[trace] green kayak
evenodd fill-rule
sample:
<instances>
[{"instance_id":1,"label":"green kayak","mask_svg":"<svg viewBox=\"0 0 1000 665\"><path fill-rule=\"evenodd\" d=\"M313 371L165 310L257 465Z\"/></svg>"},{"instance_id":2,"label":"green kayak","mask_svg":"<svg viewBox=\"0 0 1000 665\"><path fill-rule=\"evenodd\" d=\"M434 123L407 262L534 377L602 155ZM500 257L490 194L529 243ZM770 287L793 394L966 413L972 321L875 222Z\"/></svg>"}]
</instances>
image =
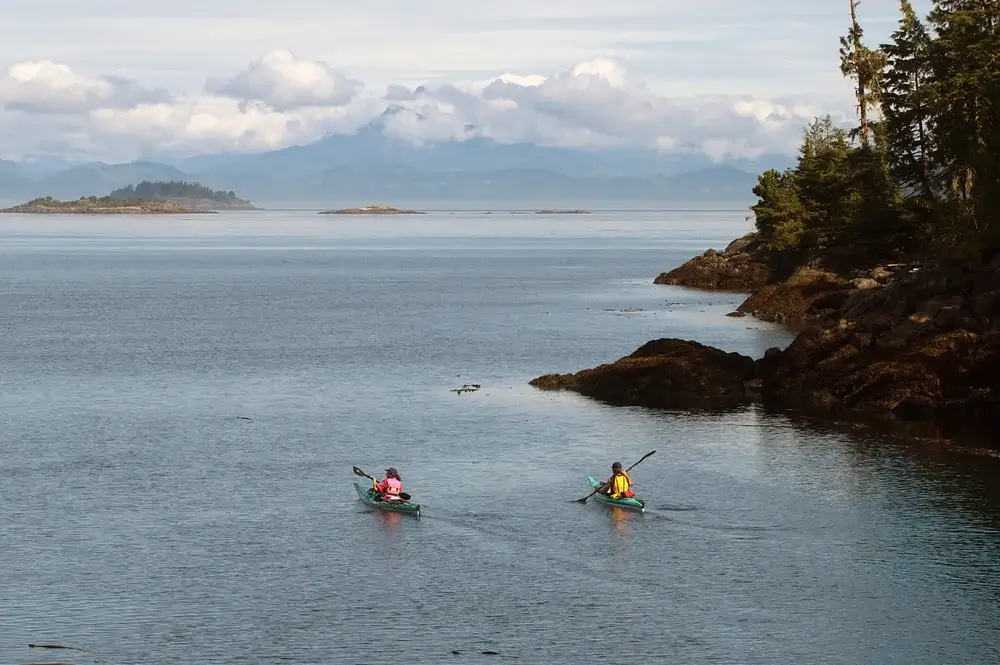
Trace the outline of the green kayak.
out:
<instances>
[{"instance_id":1,"label":"green kayak","mask_svg":"<svg viewBox=\"0 0 1000 665\"><path fill-rule=\"evenodd\" d=\"M366 505L382 510L410 514L420 517L420 505L408 502L393 502L380 500L372 488L366 488L355 481L354 485L361 501Z\"/></svg>"},{"instance_id":2,"label":"green kayak","mask_svg":"<svg viewBox=\"0 0 1000 665\"><path fill-rule=\"evenodd\" d=\"M611 505L618 506L626 509L639 511L644 514L645 504L642 500L635 498L624 498L614 499L601 493L598 493L593 496L599 501ZM592 489L596 489L600 486L602 481L597 480L593 477L588 476L588 482Z\"/></svg>"}]
</instances>

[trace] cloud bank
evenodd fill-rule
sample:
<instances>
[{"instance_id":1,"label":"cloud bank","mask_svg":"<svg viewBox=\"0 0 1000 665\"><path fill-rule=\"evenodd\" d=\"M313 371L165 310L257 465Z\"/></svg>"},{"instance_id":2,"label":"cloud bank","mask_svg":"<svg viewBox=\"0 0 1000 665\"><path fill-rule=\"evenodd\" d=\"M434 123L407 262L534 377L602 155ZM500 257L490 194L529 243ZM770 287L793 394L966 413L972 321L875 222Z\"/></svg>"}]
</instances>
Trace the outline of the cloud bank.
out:
<instances>
[{"instance_id":1,"label":"cloud bank","mask_svg":"<svg viewBox=\"0 0 1000 665\"><path fill-rule=\"evenodd\" d=\"M596 56L554 72L506 72L484 80L440 82L414 87L396 84L385 87L366 86L327 62L301 58L287 50L273 50L231 74L207 78L201 90L174 93L120 77L78 72L68 65L45 60L12 63L0 80L0 157L15 158L42 152L122 160L160 154L188 155L221 152L254 152L310 142L331 133L349 133L377 119L385 135L416 144L481 137L507 143L524 142L550 146L595 147L646 147L668 152L701 152L717 160L795 151L803 126L815 116L829 112L839 119L852 113L849 98L771 98L742 95L670 98L653 90L616 58Z\"/></svg>"}]
</instances>

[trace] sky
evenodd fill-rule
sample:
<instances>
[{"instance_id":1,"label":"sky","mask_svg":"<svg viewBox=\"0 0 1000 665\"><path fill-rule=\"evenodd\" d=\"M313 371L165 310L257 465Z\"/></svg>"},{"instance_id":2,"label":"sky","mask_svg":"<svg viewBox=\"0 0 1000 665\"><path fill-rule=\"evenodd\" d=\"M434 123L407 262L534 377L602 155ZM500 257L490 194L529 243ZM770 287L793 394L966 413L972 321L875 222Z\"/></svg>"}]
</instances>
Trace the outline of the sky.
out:
<instances>
[{"instance_id":1,"label":"sky","mask_svg":"<svg viewBox=\"0 0 1000 665\"><path fill-rule=\"evenodd\" d=\"M148 156L264 151L314 141L330 133L351 133L391 106L407 109L387 117L385 133L417 144L482 135L500 141L586 147L624 146L701 151L716 159L794 152L804 125L813 117L830 112L838 121L854 117L849 83L838 74L838 38L848 28L848 0L511 0L477 3L455 0L172 0L166 3L129 0L0 0L0 158L29 160L42 154L120 162ZM898 0L863 0L857 9L871 44L885 41L898 20ZM915 8L925 14L930 0L916 1Z\"/></svg>"}]
</instances>

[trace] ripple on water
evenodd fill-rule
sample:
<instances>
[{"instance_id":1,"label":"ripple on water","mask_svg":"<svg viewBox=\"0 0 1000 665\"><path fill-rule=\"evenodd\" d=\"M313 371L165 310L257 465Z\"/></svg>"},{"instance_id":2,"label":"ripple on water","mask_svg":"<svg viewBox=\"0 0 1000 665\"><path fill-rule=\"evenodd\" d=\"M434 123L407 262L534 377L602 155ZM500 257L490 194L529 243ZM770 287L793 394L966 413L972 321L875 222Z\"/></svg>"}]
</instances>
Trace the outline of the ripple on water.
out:
<instances>
[{"instance_id":1,"label":"ripple on water","mask_svg":"<svg viewBox=\"0 0 1000 665\"><path fill-rule=\"evenodd\" d=\"M405 662L411 664L514 662L561 665L597 662L624 645L622 663L884 663L974 665L997 661L996 601L1000 594L1000 496L994 464L853 432L819 430L750 408L724 414L670 413L608 407L575 395L543 393L525 385L538 373L572 371L623 356L654 336L689 337L757 357L789 336L763 323L757 331L721 315L739 300L649 285L651 277L711 245L720 247L744 231L742 213L609 213L595 220L529 220L485 227L480 217L428 215L419 225L353 220L320 223L307 214L273 212L138 229L105 219L84 228L34 218L0 254L4 387L0 394L0 624L0 652L22 663L38 656L26 644L47 641L89 648L103 662L142 665ZM627 464L656 449L633 473L650 508L645 516L572 501L588 493L586 476L604 473L615 458ZM391 463L424 509L421 519L370 511L356 500L352 464L376 474ZM483 384L477 393L449 393L464 382ZM613 316L603 310L645 309L639 315ZM45 234L46 223L61 225L58 239Z\"/></svg>"}]
</instances>

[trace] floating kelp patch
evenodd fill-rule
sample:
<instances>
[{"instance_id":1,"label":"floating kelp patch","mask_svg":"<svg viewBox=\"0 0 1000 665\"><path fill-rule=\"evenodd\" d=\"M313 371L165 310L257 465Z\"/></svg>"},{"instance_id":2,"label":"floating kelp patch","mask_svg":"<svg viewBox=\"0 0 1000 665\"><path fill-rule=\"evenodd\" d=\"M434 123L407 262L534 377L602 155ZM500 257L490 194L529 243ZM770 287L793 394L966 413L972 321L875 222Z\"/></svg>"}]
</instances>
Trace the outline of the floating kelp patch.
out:
<instances>
[{"instance_id":1,"label":"floating kelp patch","mask_svg":"<svg viewBox=\"0 0 1000 665\"><path fill-rule=\"evenodd\" d=\"M473 392L477 391L481 388L481 384L464 384L461 388L451 389L451 392L456 392L454 393L461 394L467 392Z\"/></svg>"}]
</instances>

